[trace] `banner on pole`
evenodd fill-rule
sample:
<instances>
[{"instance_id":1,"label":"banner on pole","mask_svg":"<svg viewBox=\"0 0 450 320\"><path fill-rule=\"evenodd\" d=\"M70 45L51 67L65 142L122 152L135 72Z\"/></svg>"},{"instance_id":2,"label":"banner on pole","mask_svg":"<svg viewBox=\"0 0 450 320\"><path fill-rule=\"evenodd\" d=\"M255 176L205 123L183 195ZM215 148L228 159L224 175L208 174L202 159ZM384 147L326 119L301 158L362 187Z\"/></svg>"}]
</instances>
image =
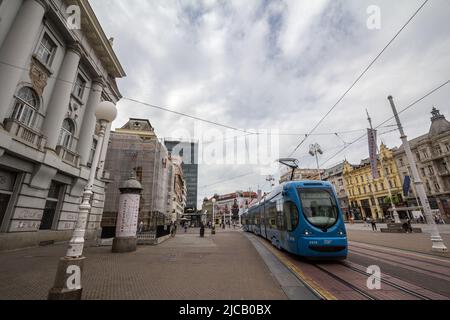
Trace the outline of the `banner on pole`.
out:
<instances>
[{"instance_id":1,"label":"banner on pole","mask_svg":"<svg viewBox=\"0 0 450 320\"><path fill-rule=\"evenodd\" d=\"M379 178L378 174L377 163L377 145L376 130L372 129L368 129L368 140L369 152L369 156L373 179L377 179Z\"/></svg>"},{"instance_id":2,"label":"banner on pole","mask_svg":"<svg viewBox=\"0 0 450 320\"><path fill-rule=\"evenodd\" d=\"M410 185L411 181L410 176L406 176L404 177L403 188L403 195L406 197L408 197L410 189Z\"/></svg>"}]
</instances>

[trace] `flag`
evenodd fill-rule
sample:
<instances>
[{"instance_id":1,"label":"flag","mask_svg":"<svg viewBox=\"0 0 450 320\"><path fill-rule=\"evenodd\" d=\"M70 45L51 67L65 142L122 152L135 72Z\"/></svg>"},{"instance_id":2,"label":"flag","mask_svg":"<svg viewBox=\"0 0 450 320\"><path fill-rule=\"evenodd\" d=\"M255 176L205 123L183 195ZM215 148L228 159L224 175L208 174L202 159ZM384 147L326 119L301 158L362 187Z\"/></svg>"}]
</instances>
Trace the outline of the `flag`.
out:
<instances>
[{"instance_id":1,"label":"flag","mask_svg":"<svg viewBox=\"0 0 450 320\"><path fill-rule=\"evenodd\" d=\"M372 129L368 129L368 136L369 156L372 173L372 177L375 179L379 178L378 174L377 163L377 145L376 130Z\"/></svg>"},{"instance_id":2,"label":"flag","mask_svg":"<svg viewBox=\"0 0 450 320\"><path fill-rule=\"evenodd\" d=\"M403 194L406 198L409 194L410 186L411 181L410 176L406 176L404 177L403 188Z\"/></svg>"}]
</instances>

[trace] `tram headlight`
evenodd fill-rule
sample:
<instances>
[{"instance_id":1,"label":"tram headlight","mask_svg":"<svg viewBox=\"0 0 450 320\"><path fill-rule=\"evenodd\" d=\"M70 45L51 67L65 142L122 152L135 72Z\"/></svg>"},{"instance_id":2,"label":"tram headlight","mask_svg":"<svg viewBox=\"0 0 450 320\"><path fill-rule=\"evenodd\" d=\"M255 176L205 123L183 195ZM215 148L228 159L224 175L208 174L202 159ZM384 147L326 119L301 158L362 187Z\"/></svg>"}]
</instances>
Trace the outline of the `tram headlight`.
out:
<instances>
[{"instance_id":1,"label":"tram headlight","mask_svg":"<svg viewBox=\"0 0 450 320\"><path fill-rule=\"evenodd\" d=\"M338 233L339 236L345 236L345 232L343 230L339 230Z\"/></svg>"},{"instance_id":2,"label":"tram headlight","mask_svg":"<svg viewBox=\"0 0 450 320\"><path fill-rule=\"evenodd\" d=\"M308 236L311 235L313 235L311 234L313 233L308 230L304 230L304 235Z\"/></svg>"}]
</instances>

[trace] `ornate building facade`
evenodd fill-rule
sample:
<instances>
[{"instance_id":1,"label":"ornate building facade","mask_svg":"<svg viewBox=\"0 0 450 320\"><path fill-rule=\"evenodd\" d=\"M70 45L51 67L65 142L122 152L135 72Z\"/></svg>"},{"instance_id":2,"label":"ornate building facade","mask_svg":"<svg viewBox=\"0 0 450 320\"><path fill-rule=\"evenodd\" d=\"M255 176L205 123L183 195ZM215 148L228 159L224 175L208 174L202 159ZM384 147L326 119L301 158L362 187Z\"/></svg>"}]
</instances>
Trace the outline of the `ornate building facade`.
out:
<instances>
[{"instance_id":1,"label":"ornate building facade","mask_svg":"<svg viewBox=\"0 0 450 320\"><path fill-rule=\"evenodd\" d=\"M349 200L347 192L345 186L343 174L344 166L344 162L330 168L324 170L322 177L322 179L329 182L333 184L339 201L339 204L344 214L344 218L349 219Z\"/></svg>"},{"instance_id":2,"label":"ornate building facade","mask_svg":"<svg viewBox=\"0 0 450 320\"><path fill-rule=\"evenodd\" d=\"M352 165L346 161L344 163L343 174L345 189L347 190L349 205L349 211L353 214L355 219L363 219L367 217L371 217L377 219L382 219L391 214L387 211L390 207L390 202L388 188L390 188L394 199L394 203L402 201L402 186L393 151L382 144L380 148L380 154L377 156L383 160L383 168L378 158L377 163L379 179L372 179L370 162L369 159L363 159L359 165Z\"/></svg>"},{"instance_id":3,"label":"ornate building facade","mask_svg":"<svg viewBox=\"0 0 450 320\"><path fill-rule=\"evenodd\" d=\"M115 79L124 77L125 73L112 48L111 42L105 35L88 1L48 0L0 0L0 250L34 245L56 241L68 240L71 236L78 216L78 206L89 175L93 154L96 148L102 148L101 160L105 159L107 149L97 145L95 107L102 99L116 103L121 97ZM101 166L97 172L91 211L88 221L88 237L93 237L99 229L103 211L105 180L104 170ZM67 9L69 5L76 5L79 10L79 28L69 27L70 13ZM107 141L110 127L108 126L106 136Z\"/></svg>"},{"instance_id":4,"label":"ornate building facade","mask_svg":"<svg viewBox=\"0 0 450 320\"><path fill-rule=\"evenodd\" d=\"M416 164L428 198L432 209L438 210L443 217L450 218L450 122L434 107L431 112L431 123L429 132L413 139L409 141L412 153L415 158ZM406 176L412 177L404 149L402 144L394 154L397 165L399 169L403 181ZM414 184L411 180L411 186L406 200L409 206L416 206L418 200Z\"/></svg>"}]
</instances>

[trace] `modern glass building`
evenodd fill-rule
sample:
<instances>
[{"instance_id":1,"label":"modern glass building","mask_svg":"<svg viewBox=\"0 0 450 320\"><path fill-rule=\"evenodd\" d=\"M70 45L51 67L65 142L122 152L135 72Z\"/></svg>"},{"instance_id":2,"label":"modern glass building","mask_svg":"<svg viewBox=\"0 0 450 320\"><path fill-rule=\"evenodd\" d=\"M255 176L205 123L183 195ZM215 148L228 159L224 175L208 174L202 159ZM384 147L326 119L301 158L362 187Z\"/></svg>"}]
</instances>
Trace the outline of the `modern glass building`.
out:
<instances>
[{"instance_id":1,"label":"modern glass building","mask_svg":"<svg viewBox=\"0 0 450 320\"><path fill-rule=\"evenodd\" d=\"M185 209L185 212L196 212L197 210L198 177L198 142L192 141L184 141L172 139L164 139L164 143L169 153L175 156L180 156L183 160L182 164L182 168L187 187L187 201Z\"/></svg>"}]
</instances>

